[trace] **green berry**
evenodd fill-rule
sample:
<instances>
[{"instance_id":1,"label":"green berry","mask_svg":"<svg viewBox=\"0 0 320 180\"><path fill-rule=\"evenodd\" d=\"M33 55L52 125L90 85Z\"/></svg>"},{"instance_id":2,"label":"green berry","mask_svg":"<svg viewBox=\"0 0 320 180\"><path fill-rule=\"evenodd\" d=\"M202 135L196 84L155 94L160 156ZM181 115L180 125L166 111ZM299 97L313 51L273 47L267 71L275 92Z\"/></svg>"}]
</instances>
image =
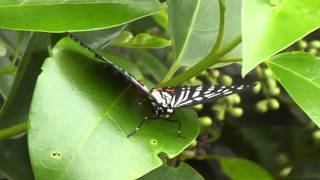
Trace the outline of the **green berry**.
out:
<instances>
[{"instance_id":1,"label":"green berry","mask_svg":"<svg viewBox=\"0 0 320 180\"><path fill-rule=\"evenodd\" d=\"M263 75L265 78L272 77L272 71L270 69L266 68L267 69L263 69Z\"/></svg>"},{"instance_id":2,"label":"green berry","mask_svg":"<svg viewBox=\"0 0 320 180\"><path fill-rule=\"evenodd\" d=\"M319 141L320 141L320 130L317 130L313 132L312 136L314 140Z\"/></svg>"},{"instance_id":3,"label":"green berry","mask_svg":"<svg viewBox=\"0 0 320 180\"><path fill-rule=\"evenodd\" d=\"M284 168L280 171L279 176L282 177L286 177L291 173L292 169L292 168L293 167L289 166Z\"/></svg>"},{"instance_id":4,"label":"green berry","mask_svg":"<svg viewBox=\"0 0 320 180\"><path fill-rule=\"evenodd\" d=\"M194 77L195 78L190 79L190 84L195 85L202 85L202 81L201 81L198 79Z\"/></svg>"},{"instance_id":5,"label":"green berry","mask_svg":"<svg viewBox=\"0 0 320 180\"><path fill-rule=\"evenodd\" d=\"M212 75L213 78L218 78L220 76L220 72L217 70L213 70Z\"/></svg>"},{"instance_id":6,"label":"green berry","mask_svg":"<svg viewBox=\"0 0 320 180\"><path fill-rule=\"evenodd\" d=\"M268 78L267 81L268 87L273 88L277 86L277 83L275 79L273 78Z\"/></svg>"},{"instance_id":7,"label":"green berry","mask_svg":"<svg viewBox=\"0 0 320 180\"><path fill-rule=\"evenodd\" d=\"M262 87L262 86L261 82L256 82L256 84L253 88L253 92L256 94L257 94L261 91Z\"/></svg>"},{"instance_id":8,"label":"green berry","mask_svg":"<svg viewBox=\"0 0 320 180\"><path fill-rule=\"evenodd\" d=\"M298 43L299 48L303 50L306 49L308 45L306 41L302 40L301 39Z\"/></svg>"},{"instance_id":9,"label":"green berry","mask_svg":"<svg viewBox=\"0 0 320 180\"><path fill-rule=\"evenodd\" d=\"M206 116L202 117L199 118L199 119L202 126L205 127L210 127L212 124L212 119L210 117Z\"/></svg>"},{"instance_id":10,"label":"green berry","mask_svg":"<svg viewBox=\"0 0 320 180\"><path fill-rule=\"evenodd\" d=\"M181 153L182 159L189 159L194 158L196 154L195 155L195 151L191 150L186 150Z\"/></svg>"},{"instance_id":11,"label":"green berry","mask_svg":"<svg viewBox=\"0 0 320 180\"><path fill-rule=\"evenodd\" d=\"M240 108L236 107L238 108L232 108L228 110L229 114L234 117L241 117L243 114L243 110L244 109Z\"/></svg>"},{"instance_id":12,"label":"green berry","mask_svg":"<svg viewBox=\"0 0 320 180\"><path fill-rule=\"evenodd\" d=\"M203 108L203 104L199 104L192 107L196 110L202 110Z\"/></svg>"},{"instance_id":13,"label":"green berry","mask_svg":"<svg viewBox=\"0 0 320 180\"><path fill-rule=\"evenodd\" d=\"M209 76L208 72L207 71L203 71L202 70L201 75L205 76Z\"/></svg>"},{"instance_id":14,"label":"green berry","mask_svg":"<svg viewBox=\"0 0 320 180\"><path fill-rule=\"evenodd\" d=\"M280 88L276 87L272 88L270 90L270 95L272 96L276 96L280 94Z\"/></svg>"},{"instance_id":15,"label":"green berry","mask_svg":"<svg viewBox=\"0 0 320 180\"><path fill-rule=\"evenodd\" d=\"M314 48L311 48L311 50L310 48L308 52L313 55L316 55L318 52L318 50Z\"/></svg>"},{"instance_id":16,"label":"green berry","mask_svg":"<svg viewBox=\"0 0 320 180\"><path fill-rule=\"evenodd\" d=\"M234 105L235 104L239 104L241 101L241 99L239 95L237 94L233 94Z\"/></svg>"},{"instance_id":17,"label":"green berry","mask_svg":"<svg viewBox=\"0 0 320 180\"><path fill-rule=\"evenodd\" d=\"M189 148L193 148L196 147L197 143L197 140L195 139L192 141L191 142L189 146Z\"/></svg>"},{"instance_id":18,"label":"green berry","mask_svg":"<svg viewBox=\"0 0 320 180\"><path fill-rule=\"evenodd\" d=\"M225 115L225 111L223 110L219 111L217 111L216 116L217 120L222 121L224 120Z\"/></svg>"},{"instance_id":19,"label":"green berry","mask_svg":"<svg viewBox=\"0 0 320 180\"><path fill-rule=\"evenodd\" d=\"M312 48L319 49L320 47L320 41L318 40L314 40L309 43L309 44Z\"/></svg>"},{"instance_id":20,"label":"green berry","mask_svg":"<svg viewBox=\"0 0 320 180\"><path fill-rule=\"evenodd\" d=\"M223 75L219 77L218 82L223 85L228 87L232 85L233 81L231 77L227 75Z\"/></svg>"},{"instance_id":21,"label":"green berry","mask_svg":"<svg viewBox=\"0 0 320 180\"><path fill-rule=\"evenodd\" d=\"M256 110L259 112L264 113L268 111L268 105L267 101L263 100L264 101L260 101L256 103Z\"/></svg>"},{"instance_id":22,"label":"green berry","mask_svg":"<svg viewBox=\"0 0 320 180\"><path fill-rule=\"evenodd\" d=\"M237 94L233 94L228 96L227 95L226 99L229 104L239 104L241 101L241 99L239 95Z\"/></svg>"},{"instance_id":23,"label":"green berry","mask_svg":"<svg viewBox=\"0 0 320 180\"><path fill-rule=\"evenodd\" d=\"M270 99L268 104L270 109L276 110L279 109L280 105L278 100L273 98L271 99Z\"/></svg>"}]
</instances>

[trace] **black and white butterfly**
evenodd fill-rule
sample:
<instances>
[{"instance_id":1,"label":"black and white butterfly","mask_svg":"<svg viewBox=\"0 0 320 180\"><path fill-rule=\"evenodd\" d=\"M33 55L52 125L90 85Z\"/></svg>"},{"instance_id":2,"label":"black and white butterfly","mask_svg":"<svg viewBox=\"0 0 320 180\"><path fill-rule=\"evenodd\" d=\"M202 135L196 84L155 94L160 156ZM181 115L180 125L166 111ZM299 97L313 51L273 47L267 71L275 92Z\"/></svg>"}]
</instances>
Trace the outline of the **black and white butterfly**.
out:
<instances>
[{"instance_id":1,"label":"black and white butterfly","mask_svg":"<svg viewBox=\"0 0 320 180\"><path fill-rule=\"evenodd\" d=\"M173 122L178 124L178 129L177 133L181 138L181 122L172 120L169 119L174 113L177 108L193 106L199 104L207 103L214 101L219 98L235 93L243 91L251 87L250 85L241 85L228 87L215 85L209 86L180 86L176 87L156 88L149 90L143 83L139 81L132 75L123 69L119 67L91 48L77 39L76 37L69 33L68 36L90 51L94 53L95 57L105 61L121 74L122 74L125 79L127 79L135 85L150 101L153 107L154 111L154 115L145 117L134 131L127 136L129 137L136 133L141 127L145 120L150 119L158 119L171 120L167 122Z\"/></svg>"}]
</instances>

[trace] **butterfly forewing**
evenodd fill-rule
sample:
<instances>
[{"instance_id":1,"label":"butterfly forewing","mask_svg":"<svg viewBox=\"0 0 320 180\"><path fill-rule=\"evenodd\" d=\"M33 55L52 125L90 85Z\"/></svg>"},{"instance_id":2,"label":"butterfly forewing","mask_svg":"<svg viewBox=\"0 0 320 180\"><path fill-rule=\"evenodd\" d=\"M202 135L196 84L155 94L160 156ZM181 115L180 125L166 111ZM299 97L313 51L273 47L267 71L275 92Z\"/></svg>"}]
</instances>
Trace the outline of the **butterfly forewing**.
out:
<instances>
[{"instance_id":1,"label":"butterfly forewing","mask_svg":"<svg viewBox=\"0 0 320 180\"><path fill-rule=\"evenodd\" d=\"M69 37L77 42L82 46L84 47L93 53L94 53L94 56L99 59L102 60L112 67L113 70L119 73L126 79L133 83L137 88L147 96L148 96L151 101L153 98L150 94L149 89L143 83L139 81L132 75L109 60L103 56L98 52L93 49L87 45L83 43L76 37L70 33L68 33Z\"/></svg>"}]
</instances>

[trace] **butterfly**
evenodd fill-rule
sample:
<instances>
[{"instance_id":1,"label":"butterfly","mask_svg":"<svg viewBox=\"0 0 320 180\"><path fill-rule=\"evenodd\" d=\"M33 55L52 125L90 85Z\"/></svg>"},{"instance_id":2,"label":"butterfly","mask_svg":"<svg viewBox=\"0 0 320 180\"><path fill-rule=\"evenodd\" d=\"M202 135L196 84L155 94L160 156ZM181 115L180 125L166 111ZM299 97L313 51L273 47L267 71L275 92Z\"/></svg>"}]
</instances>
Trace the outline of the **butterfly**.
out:
<instances>
[{"instance_id":1,"label":"butterfly","mask_svg":"<svg viewBox=\"0 0 320 180\"><path fill-rule=\"evenodd\" d=\"M230 87L221 86L217 85L197 86L180 86L176 87L154 88L149 91L149 88L140 81L139 81L132 75L126 71L110 61L106 58L79 40L74 36L68 32L69 37L77 42L82 46L92 52L96 56L94 57L107 62L109 66L110 65L126 79L133 83L147 98L150 102L153 108L154 112L154 116L147 116L143 119L135 130L130 133L127 137L131 136L138 132L141 127L146 120L151 119L162 119L174 123L178 124L177 136L181 137L181 122L170 119L170 118L174 113L177 108L187 107L210 102L214 101L219 98L235 93L243 91L251 87L251 85L234 85Z\"/></svg>"}]
</instances>

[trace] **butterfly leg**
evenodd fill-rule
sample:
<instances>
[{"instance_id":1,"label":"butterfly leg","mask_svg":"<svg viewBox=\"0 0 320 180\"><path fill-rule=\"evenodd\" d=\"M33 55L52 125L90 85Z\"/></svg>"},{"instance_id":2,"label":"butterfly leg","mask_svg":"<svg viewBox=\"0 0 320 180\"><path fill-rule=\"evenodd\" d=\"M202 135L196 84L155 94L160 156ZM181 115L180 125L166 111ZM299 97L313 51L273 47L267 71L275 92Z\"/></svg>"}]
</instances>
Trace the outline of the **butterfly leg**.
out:
<instances>
[{"instance_id":1,"label":"butterfly leg","mask_svg":"<svg viewBox=\"0 0 320 180\"><path fill-rule=\"evenodd\" d=\"M164 121L177 124L178 125L177 132L177 136L180 138L185 139L185 137L181 135L181 133L182 123L180 121L169 119L163 119Z\"/></svg>"},{"instance_id":2,"label":"butterfly leg","mask_svg":"<svg viewBox=\"0 0 320 180\"><path fill-rule=\"evenodd\" d=\"M148 116L144 118L140 123L136 129L127 135L127 139L128 138L132 136L138 132L146 120L151 119L157 119L159 118L150 117Z\"/></svg>"}]
</instances>

